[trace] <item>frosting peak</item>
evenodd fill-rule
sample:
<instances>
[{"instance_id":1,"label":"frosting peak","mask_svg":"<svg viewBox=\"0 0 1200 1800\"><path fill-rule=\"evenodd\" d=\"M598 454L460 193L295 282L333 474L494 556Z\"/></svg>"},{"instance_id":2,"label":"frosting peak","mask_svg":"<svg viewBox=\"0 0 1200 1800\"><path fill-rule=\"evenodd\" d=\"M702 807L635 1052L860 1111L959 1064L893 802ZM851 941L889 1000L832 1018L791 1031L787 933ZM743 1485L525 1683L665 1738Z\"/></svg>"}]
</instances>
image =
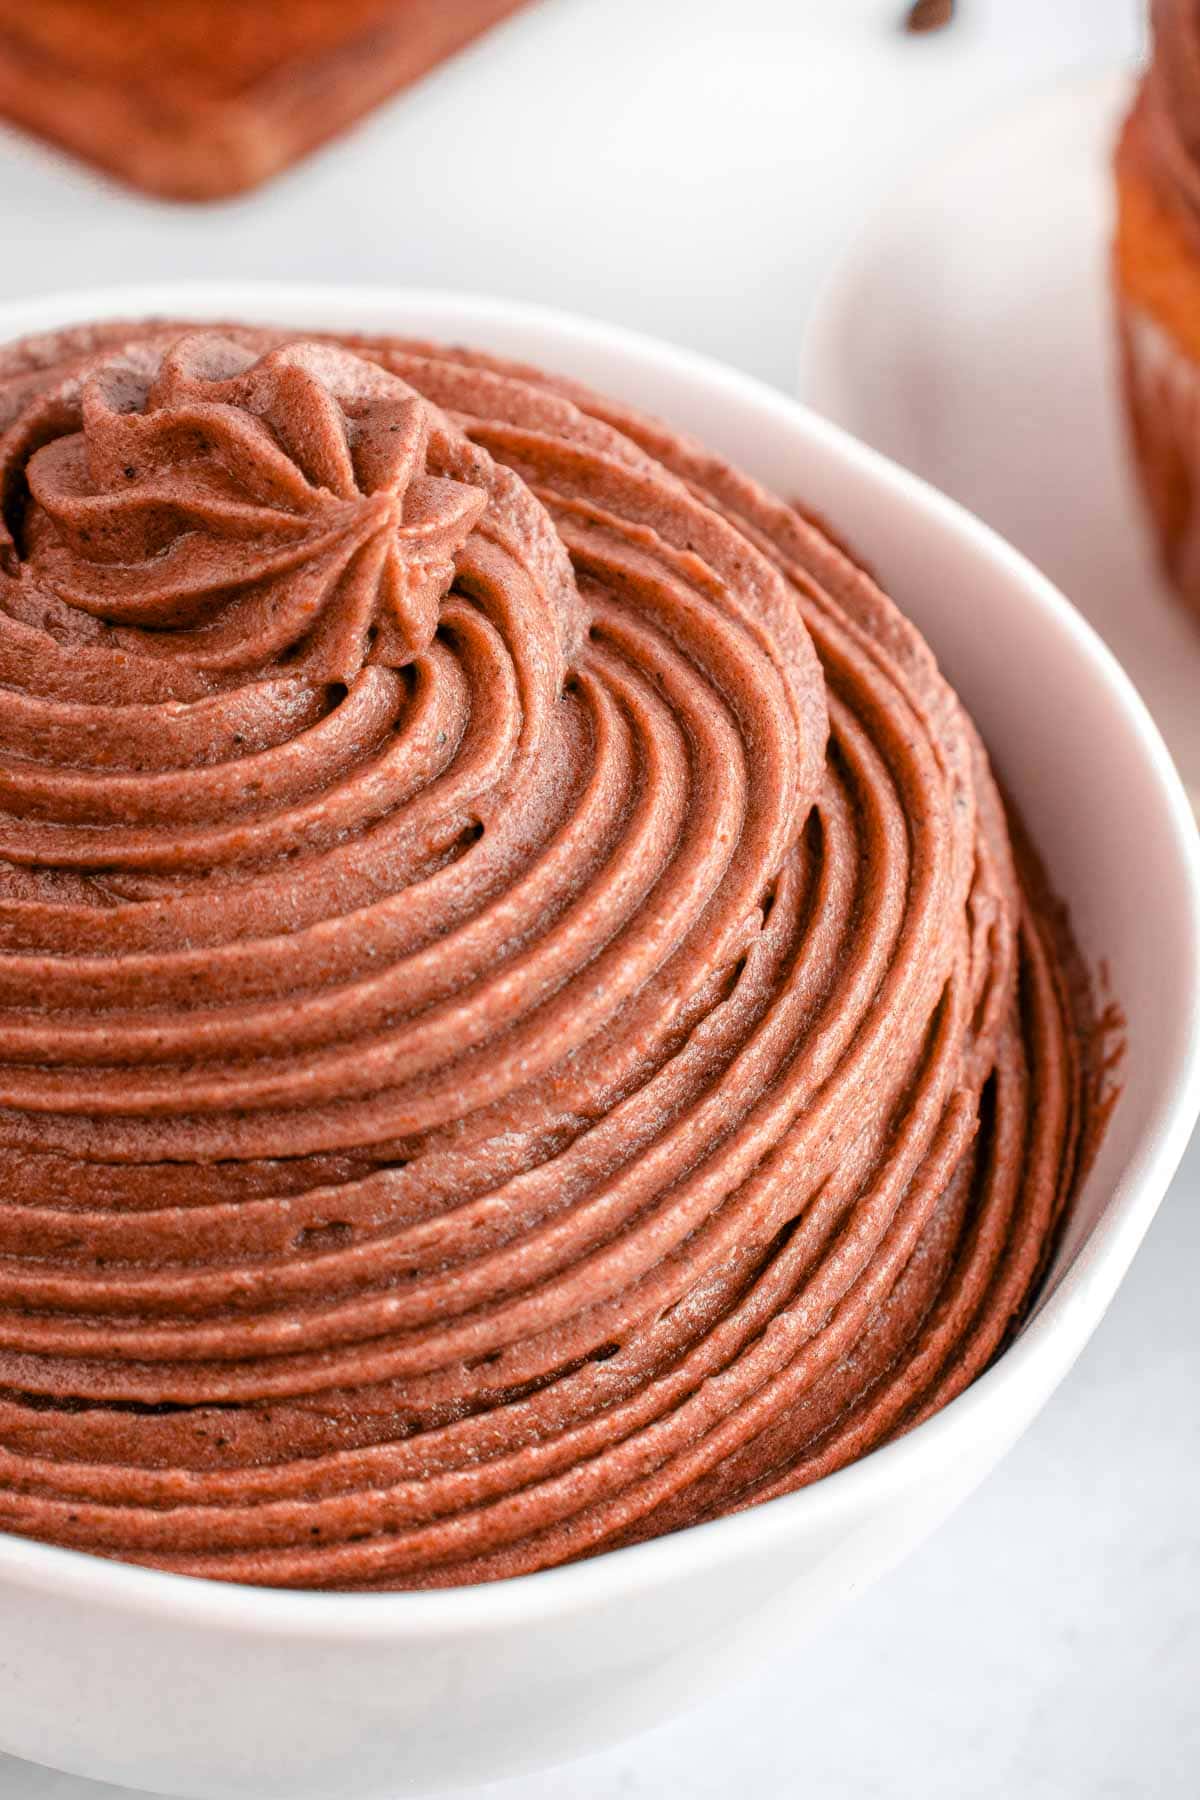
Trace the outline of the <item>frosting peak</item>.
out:
<instances>
[{"instance_id":1,"label":"frosting peak","mask_svg":"<svg viewBox=\"0 0 1200 1800\"><path fill-rule=\"evenodd\" d=\"M80 383L78 430L56 436L30 456L25 470L31 502L21 532L26 575L69 605L109 624L155 634L154 653L180 653L217 676L287 661L295 672L348 682L367 661L400 667L431 643L454 572L454 560L488 503L485 490L438 474L430 468L432 409L398 378L344 349L313 343L288 343L259 354L219 334L187 333L160 352L129 351L100 362Z\"/></svg>"}]
</instances>

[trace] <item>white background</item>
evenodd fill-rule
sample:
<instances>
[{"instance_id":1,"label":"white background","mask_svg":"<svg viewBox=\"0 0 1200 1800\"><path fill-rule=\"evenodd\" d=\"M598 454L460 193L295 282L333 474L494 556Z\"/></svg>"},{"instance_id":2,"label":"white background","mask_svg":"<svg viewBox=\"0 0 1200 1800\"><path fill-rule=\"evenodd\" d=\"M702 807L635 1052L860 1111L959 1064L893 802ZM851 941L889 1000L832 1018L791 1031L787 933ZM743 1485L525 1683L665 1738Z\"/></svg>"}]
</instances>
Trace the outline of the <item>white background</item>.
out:
<instances>
[{"instance_id":1,"label":"white background","mask_svg":"<svg viewBox=\"0 0 1200 1800\"><path fill-rule=\"evenodd\" d=\"M249 201L208 209L169 208L134 198L17 139L0 135L0 299L74 285L209 274L414 283L522 296L604 316L689 343L790 388L805 311L824 273L908 172L953 151L956 133L1065 75L1133 61L1140 41L1138 0L963 0L959 24L937 38L904 38L895 28L902 0L544 0L310 164ZM1000 1471L938 1536L827 1631L709 1709L587 1763L484 1790L480 1800L717 1800L741 1792L772 1800L1196 1800L1200 1779L1200 1148L1197 1144L1105 1325L1047 1412ZM0 1758L0 1800L99 1800L105 1790Z\"/></svg>"}]
</instances>

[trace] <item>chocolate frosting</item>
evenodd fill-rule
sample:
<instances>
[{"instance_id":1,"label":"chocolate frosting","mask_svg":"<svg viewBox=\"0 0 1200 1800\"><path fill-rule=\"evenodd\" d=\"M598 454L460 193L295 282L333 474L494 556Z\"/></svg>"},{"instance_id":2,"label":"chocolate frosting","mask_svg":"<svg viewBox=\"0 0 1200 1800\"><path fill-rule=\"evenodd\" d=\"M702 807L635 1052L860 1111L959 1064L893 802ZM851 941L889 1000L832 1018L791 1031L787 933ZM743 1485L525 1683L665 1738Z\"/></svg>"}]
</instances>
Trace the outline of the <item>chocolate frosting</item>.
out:
<instances>
[{"instance_id":1,"label":"chocolate frosting","mask_svg":"<svg viewBox=\"0 0 1200 1800\"><path fill-rule=\"evenodd\" d=\"M1079 1167L1086 1055L1056 911L1013 842L982 747L927 648L874 583L812 523L686 438L569 384L459 349L157 324L81 329L9 348L0 366L0 1527L189 1574L277 1585L385 1588L472 1582L539 1568L739 1508L809 1482L926 1418L986 1367L1026 1305Z\"/></svg>"}]
</instances>

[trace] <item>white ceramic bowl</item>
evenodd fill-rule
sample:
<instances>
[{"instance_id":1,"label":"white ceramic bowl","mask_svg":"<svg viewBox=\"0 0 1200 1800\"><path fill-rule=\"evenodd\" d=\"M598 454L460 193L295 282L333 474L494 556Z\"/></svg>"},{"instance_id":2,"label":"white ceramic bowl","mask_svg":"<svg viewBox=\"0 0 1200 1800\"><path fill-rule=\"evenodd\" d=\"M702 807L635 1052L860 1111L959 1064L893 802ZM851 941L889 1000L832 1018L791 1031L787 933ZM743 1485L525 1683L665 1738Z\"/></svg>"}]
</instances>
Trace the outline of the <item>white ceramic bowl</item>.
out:
<instances>
[{"instance_id":1,"label":"white ceramic bowl","mask_svg":"<svg viewBox=\"0 0 1200 1800\"><path fill-rule=\"evenodd\" d=\"M574 375L694 432L778 489L831 519L927 635L975 716L1043 851L1089 958L1106 961L1129 1027L1123 1093L1035 1313L1005 1356L962 1397L906 1438L804 1491L746 1513L590 1561L490 1586L414 1595L307 1595L232 1587L158 1574L0 1535L0 1748L68 1770L173 1794L254 1799L414 1795L568 1758L661 1719L754 1665L779 1640L796 1640L923 1538L1004 1454L1064 1376L1103 1314L1169 1183L1200 1107L1200 848L1183 792L1157 731L1120 666L1069 604L1017 553L956 505L779 394L705 360L608 327L496 301L415 292L225 285L86 293L0 308L0 339L86 317L167 314L414 333L477 344Z\"/></svg>"}]
</instances>

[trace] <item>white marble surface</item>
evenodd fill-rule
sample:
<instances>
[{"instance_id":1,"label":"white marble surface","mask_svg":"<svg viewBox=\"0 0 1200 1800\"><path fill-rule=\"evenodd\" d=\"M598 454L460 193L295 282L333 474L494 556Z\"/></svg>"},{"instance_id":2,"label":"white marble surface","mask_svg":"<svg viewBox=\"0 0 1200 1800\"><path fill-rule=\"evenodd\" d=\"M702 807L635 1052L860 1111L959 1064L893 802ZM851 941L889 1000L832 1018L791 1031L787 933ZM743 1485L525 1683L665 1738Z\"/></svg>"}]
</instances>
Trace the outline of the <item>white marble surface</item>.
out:
<instances>
[{"instance_id":1,"label":"white marble surface","mask_svg":"<svg viewBox=\"0 0 1200 1800\"><path fill-rule=\"evenodd\" d=\"M894 30L901 0L545 0L343 143L256 199L220 208L177 211L132 198L13 138L0 137L0 299L61 286L212 273L421 283L511 293L606 316L690 343L790 387L803 315L822 273L891 184L950 146L957 129L1068 72L1129 61L1139 44L1137 0L964 0L961 23L941 38L906 40ZM1200 1143L1196 1145L1109 1318L1046 1414L996 1476L921 1553L858 1603L817 1646L802 1646L724 1702L585 1764L484 1790L479 1800L613 1800L619 1796L849 1800L1192 1800L1200 1790L1200 1556ZM96 1800L116 1793L0 1758L0 1800Z\"/></svg>"}]
</instances>

